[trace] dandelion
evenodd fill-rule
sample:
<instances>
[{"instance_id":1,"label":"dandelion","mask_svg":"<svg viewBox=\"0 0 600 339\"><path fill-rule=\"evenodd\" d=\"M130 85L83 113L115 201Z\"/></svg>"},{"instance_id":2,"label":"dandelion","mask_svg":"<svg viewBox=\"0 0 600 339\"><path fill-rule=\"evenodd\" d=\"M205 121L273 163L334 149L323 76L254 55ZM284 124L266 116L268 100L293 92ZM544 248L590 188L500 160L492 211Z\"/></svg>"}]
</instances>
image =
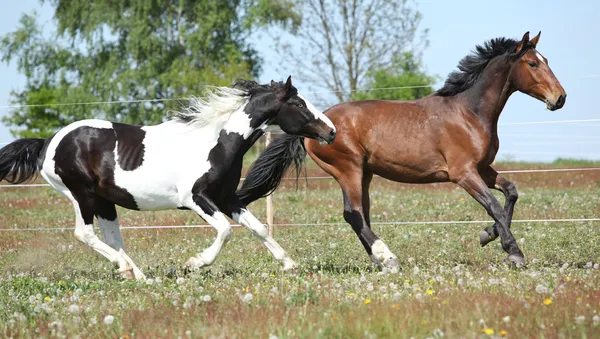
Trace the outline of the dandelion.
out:
<instances>
[{"instance_id":1,"label":"dandelion","mask_svg":"<svg viewBox=\"0 0 600 339\"><path fill-rule=\"evenodd\" d=\"M510 322L510 316L507 316L503 317L503 322L506 324Z\"/></svg>"},{"instance_id":2,"label":"dandelion","mask_svg":"<svg viewBox=\"0 0 600 339\"><path fill-rule=\"evenodd\" d=\"M367 304L369 304L371 303L371 299L366 299L364 302L365 306Z\"/></svg>"},{"instance_id":3,"label":"dandelion","mask_svg":"<svg viewBox=\"0 0 600 339\"><path fill-rule=\"evenodd\" d=\"M581 315L582 316L575 317L575 322L578 324L583 324L585 321L585 316Z\"/></svg>"},{"instance_id":4,"label":"dandelion","mask_svg":"<svg viewBox=\"0 0 600 339\"><path fill-rule=\"evenodd\" d=\"M80 311L80 307L77 305L74 304L70 305L68 309L70 313L78 313Z\"/></svg>"},{"instance_id":5,"label":"dandelion","mask_svg":"<svg viewBox=\"0 0 600 339\"><path fill-rule=\"evenodd\" d=\"M253 299L253 297L252 293L247 293L242 297L242 301L246 303L250 303Z\"/></svg>"},{"instance_id":6,"label":"dandelion","mask_svg":"<svg viewBox=\"0 0 600 339\"><path fill-rule=\"evenodd\" d=\"M52 299L48 296L47 296L43 299L47 302L50 302Z\"/></svg>"},{"instance_id":7,"label":"dandelion","mask_svg":"<svg viewBox=\"0 0 600 339\"><path fill-rule=\"evenodd\" d=\"M600 316L598 315L594 315L594 317L592 319L594 326L598 326L596 325L600 324Z\"/></svg>"},{"instance_id":8,"label":"dandelion","mask_svg":"<svg viewBox=\"0 0 600 339\"><path fill-rule=\"evenodd\" d=\"M104 323L107 325L109 325L113 323L115 319L115 317L111 315L107 315L104 319Z\"/></svg>"},{"instance_id":9,"label":"dandelion","mask_svg":"<svg viewBox=\"0 0 600 339\"><path fill-rule=\"evenodd\" d=\"M186 280L182 277L179 277L180 278L177 278L176 282L177 284L181 284Z\"/></svg>"},{"instance_id":10,"label":"dandelion","mask_svg":"<svg viewBox=\"0 0 600 339\"><path fill-rule=\"evenodd\" d=\"M502 330L500 331L499 332L500 336L505 336L507 335L507 331L506 330Z\"/></svg>"},{"instance_id":11,"label":"dandelion","mask_svg":"<svg viewBox=\"0 0 600 339\"><path fill-rule=\"evenodd\" d=\"M211 296L209 295L204 295L202 298L203 301L206 302L210 302L211 300Z\"/></svg>"},{"instance_id":12,"label":"dandelion","mask_svg":"<svg viewBox=\"0 0 600 339\"><path fill-rule=\"evenodd\" d=\"M395 309L400 309L400 304L392 304L392 308Z\"/></svg>"},{"instance_id":13,"label":"dandelion","mask_svg":"<svg viewBox=\"0 0 600 339\"><path fill-rule=\"evenodd\" d=\"M485 335L490 335L490 336L494 334L496 332L491 328L484 328L483 330L482 328L482 333L487 334Z\"/></svg>"},{"instance_id":14,"label":"dandelion","mask_svg":"<svg viewBox=\"0 0 600 339\"><path fill-rule=\"evenodd\" d=\"M429 289L425 292L429 295L433 295L434 291L431 289Z\"/></svg>"},{"instance_id":15,"label":"dandelion","mask_svg":"<svg viewBox=\"0 0 600 339\"><path fill-rule=\"evenodd\" d=\"M548 288L544 287L546 286L541 285L537 285L536 288L536 292L542 294L548 293Z\"/></svg>"},{"instance_id":16,"label":"dandelion","mask_svg":"<svg viewBox=\"0 0 600 339\"><path fill-rule=\"evenodd\" d=\"M544 305L548 305L552 304L552 300L549 298L547 298L543 301Z\"/></svg>"}]
</instances>

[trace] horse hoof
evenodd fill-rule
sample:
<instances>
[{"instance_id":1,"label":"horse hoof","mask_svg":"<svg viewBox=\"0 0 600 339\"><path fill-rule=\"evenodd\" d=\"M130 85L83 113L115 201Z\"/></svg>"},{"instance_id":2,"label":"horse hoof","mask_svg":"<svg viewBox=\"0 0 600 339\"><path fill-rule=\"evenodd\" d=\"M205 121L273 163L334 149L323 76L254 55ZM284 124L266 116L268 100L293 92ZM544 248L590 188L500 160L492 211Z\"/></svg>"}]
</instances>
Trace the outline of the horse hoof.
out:
<instances>
[{"instance_id":1,"label":"horse hoof","mask_svg":"<svg viewBox=\"0 0 600 339\"><path fill-rule=\"evenodd\" d=\"M487 228L486 229L481 231L480 234L480 241L481 247L484 247L485 246L489 243L493 241L498 237L493 234L494 233L488 233Z\"/></svg>"},{"instance_id":2,"label":"horse hoof","mask_svg":"<svg viewBox=\"0 0 600 339\"><path fill-rule=\"evenodd\" d=\"M521 256L517 255L509 255L508 258L504 259L504 262L510 265L515 268L525 268L526 266L525 258Z\"/></svg>"},{"instance_id":3,"label":"horse hoof","mask_svg":"<svg viewBox=\"0 0 600 339\"><path fill-rule=\"evenodd\" d=\"M134 277L133 269L128 269L130 270L122 271L120 273L122 278L126 279L127 280L135 280L135 275Z\"/></svg>"},{"instance_id":4,"label":"horse hoof","mask_svg":"<svg viewBox=\"0 0 600 339\"><path fill-rule=\"evenodd\" d=\"M288 258L289 259L284 260L284 265L283 263L282 271L287 272L294 272L298 270L298 265L292 260Z\"/></svg>"},{"instance_id":5,"label":"horse hoof","mask_svg":"<svg viewBox=\"0 0 600 339\"><path fill-rule=\"evenodd\" d=\"M402 268L397 258L393 257L394 258L390 258L384 262L384 267L391 273L398 273Z\"/></svg>"}]
</instances>

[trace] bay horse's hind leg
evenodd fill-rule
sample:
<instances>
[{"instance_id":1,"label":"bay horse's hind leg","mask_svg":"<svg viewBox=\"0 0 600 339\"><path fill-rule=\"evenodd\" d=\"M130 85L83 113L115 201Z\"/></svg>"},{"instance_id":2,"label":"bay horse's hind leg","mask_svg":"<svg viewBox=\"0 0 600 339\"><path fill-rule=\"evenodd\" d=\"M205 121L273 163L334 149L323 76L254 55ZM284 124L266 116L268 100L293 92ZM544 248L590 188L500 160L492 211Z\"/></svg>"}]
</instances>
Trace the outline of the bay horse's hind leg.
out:
<instances>
[{"instance_id":1,"label":"bay horse's hind leg","mask_svg":"<svg viewBox=\"0 0 600 339\"><path fill-rule=\"evenodd\" d=\"M379 266L397 270L399 265L397 258L389 249L386 244L373 233L370 227L369 213L370 207L368 194L369 178L364 179L362 171L354 171L350 169L346 172L339 174L336 178L341 187L344 201L344 210L343 214L344 218L352 227L362 244L374 263ZM366 175L372 177L370 173ZM363 192L365 188L368 192Z\"/></svg>"},{"instance_id":2,"label":"bay horse's hind leg","mask_svg":"<svg viewBox=\"0 0 600 339\"><path fill-rule=\"evenodd\" d=\"M502 248L509 254L508 261L513 263L518 267L525 265L525 261L524 256L508 226L508 217L504 210L501 206L488 187L485 181L481 178L479 173L473 170L465 173L459 176L451 175L451 180L464 188L467 192L483 206L491 217L495 220L502 244Z\"/></svg>"},{"instance_id":3,"label":"bay horse's hind leg","mask_svg":"<svg viewBox=\"0 0 600 339\"><path fill-rule=\"evenodd\" d=\"M97 218L99 227L101 231L102 237L105 243L115 250L119 252L128 265L120 270L123 277L130 279L143 279L144 275L141 271L129 257L125 252L125 248L120 229L120 226L115 206L116 205L100 197L96 197L95 211L94 213Z\"/></svg>"},{"instance_id":4,"label":"bay horse's hind leg","mask_svg":"<svg viewBox=\"0 0 600 339\"><path fill-rule=\"evenodd\" d=\"M510 181L498 174L493 168L490 167L481 172L482 177L488 186L489 187L501 191L505 197L505 201L504 210L507 216L507 221L508 227L510 230L515 205L518 198L518 192L514 184ZM499 236L497 223L493 223L495 224L486 228L480 233L480 243L483 248L485 246L490 242L494 240Z\"/></svg>"},{"instance_id":5,"label":"bay horse's hind leg","mask_svg":"<svg viewBox=\"0 0 600 339\"><path fill-rule=\"evenodd\" d=\"M129 257L122 251L118 251L101 241L95 233L93 226L93 219L97 200L97 197L87 192L84 187L79 191L75 192L63 191L66 196L70 198L74 206L76 218L76 223L74 232L76 239L88 245L94 250L106 258L114 264L119 266L119 271L127 278L133 278L127 272L132 270L131 264L134 264ZM134 278L144 280L145 276L140 272Z\"/></svg>"}]
</instances>

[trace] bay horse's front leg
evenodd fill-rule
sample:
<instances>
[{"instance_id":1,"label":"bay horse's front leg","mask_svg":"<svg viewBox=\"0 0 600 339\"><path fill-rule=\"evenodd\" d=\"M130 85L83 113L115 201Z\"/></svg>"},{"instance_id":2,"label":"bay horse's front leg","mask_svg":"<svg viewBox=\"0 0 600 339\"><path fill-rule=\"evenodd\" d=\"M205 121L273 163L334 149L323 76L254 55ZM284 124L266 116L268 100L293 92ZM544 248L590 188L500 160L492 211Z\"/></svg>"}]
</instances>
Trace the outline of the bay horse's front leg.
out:
<instances>
[{"instance_id":1,"label":"bay horse's front leg","mask_svg":"<svg viewBox=\"0 0 600 339\"><path fill-rule=\"evenodd\" d=\"M253 214L249 212L244 204L240 202L238 198L235 196L230 199L230 201L227 206L223 208L226 214L235 221L238 222L252 232L252 234L260 240L270 252L275 259L282 263L283 267L282 269L286 271L291 270L297 267L297 264L290 258L286 252L269 234L267 227L256 218Z\"/></svg>"},{"instance_id":2,"label":"bay horse's front leg","mask_svg":"<svg viewBox=\"0 0 600 339\"><path fill-rule=\"evenodd\" d=\"M464 188L467 192L483 206L491 217L495 220L504 251L509 254L508 261L513 263L518 267L525 266L525 259L523 254L509 228L509 220L507 214L492 193L485 182L477 171L469 171L458 177L454 177L452 181Z\"/></svg>"},{"instance_id":3,"label":"bay horse's front leg","mask_svg":"<svg viewBox=\"0 0 600 339\"><path fill-rule=\"evenodd\" d=\"M518 193L514 184L510 181L500 175L492 168L489 166L486 170L481 172L482 177L490 189L491 188L496 189L502 192L505 197L505 203L504 210L507 216L507 221L508 227L510 230L515 205L518 198ZM497 227L499 226L495 223L495 224L484 229L480 234L480 243L483 248L485 246L490 242L496 239L499 235Z\"/></svg>"}]
</instances>

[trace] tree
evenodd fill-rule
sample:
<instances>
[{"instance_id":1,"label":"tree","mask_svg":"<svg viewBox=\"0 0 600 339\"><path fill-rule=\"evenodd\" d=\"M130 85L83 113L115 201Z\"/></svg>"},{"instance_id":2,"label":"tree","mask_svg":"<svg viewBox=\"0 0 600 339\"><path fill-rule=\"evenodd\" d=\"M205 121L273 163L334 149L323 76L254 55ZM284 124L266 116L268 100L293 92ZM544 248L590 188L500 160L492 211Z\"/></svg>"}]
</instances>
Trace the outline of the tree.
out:
<instances>
[{"instance_id":1,"label":"tree","mask_svg":"<svg viewBox=\"0 0 600 339\"><path fill-rule=\"evenodd\" d=\"M248 43L248 39L256 30L270 26L295 27L299 22L299 17L294 10L293 3L286 0L167 0L163 1L143 0L45 0L54 6L57 30L49 39L35 19L36 13L23 15L17 30L2 37L0 43L0 60L9 63L15 60L18 70L28 78L24 90L12 92L12 103L23 105L55 105L15 108L2 120L13 128L12 133L17 136L49 136L59 127L76 120L94 117L137 124L149 124L163 121L167 110L180 104L169 99L199 94L204 85L229 85L235 78L253 78L259 74L261 62L255 49ZM151 102L116 104L67 105L71 103L133 100L156 99Z\"/></svg>"},{"instance_id":2,"label":"tree","mask_svg":"<svg viewBox=\"0 0 600 339\"><path fill-rule=\"evenodd\" d=\"M287 39L281 35L276 37L276 45L283 56L293 60L294 72L300 79L333 92L339 101L345 101L349 99L352 92L361 87L376 70L390 69L394 64L397 56L410 52L418 59L419 51L427 45L427 30L418 30L422 15L410 5L409 0L297 0L296 5L302 16L302 22L293 39Z\"/></svg>"},{"instance_id":3,"label":"tree","mask_svg":"<svg viewBox=\"0 0 600 339\"><path fill-rule=\"evenodd\" d=\"M434 91L430 84L435 82L436 78L427 74L421 70L422 68L419 62L415 60L413 54L406 52L400 58L396 59L393 66L388 69L379 69L369 72L366 76L366 88L374 90L359 91L352 92L350 100L368 100L373 99L396 100L411 100L418 99L433 93Z\"/></svg>"}]
</instances>

